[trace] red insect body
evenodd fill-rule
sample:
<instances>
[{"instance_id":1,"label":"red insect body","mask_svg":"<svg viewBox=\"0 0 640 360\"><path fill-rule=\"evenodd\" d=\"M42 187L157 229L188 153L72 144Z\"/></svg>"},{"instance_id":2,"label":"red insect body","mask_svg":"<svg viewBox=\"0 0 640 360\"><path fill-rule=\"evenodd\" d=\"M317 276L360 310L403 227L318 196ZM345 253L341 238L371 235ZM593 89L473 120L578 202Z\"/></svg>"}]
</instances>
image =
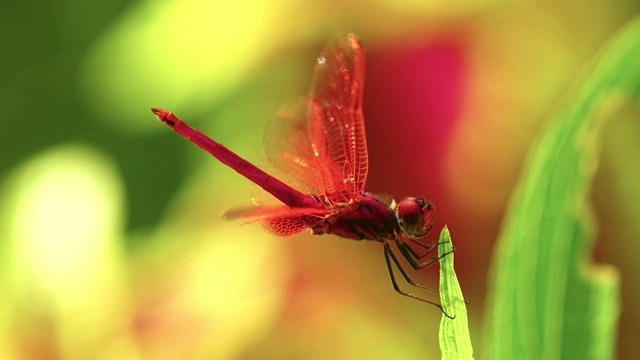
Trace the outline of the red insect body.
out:
<instances>
[{"instance_id":1,"label":"red insect body","mask_svg":"<svg viewBox=\"0 0 640 360\"><path fill-rule=\"evenodd\" d=\"M266 158L275 168L298 180L290 186L268 174L202 133L192 128L173 114L161 109L152 109L159 119L180 134L271 194L283 204L278 206L260 204L250 209L230 211L226 214L242 223L257 223L277 236L290 236L309 228L315 234L333 234L349 239L378 241L384 244L385 257L394 288L402 294L428 302L441 308L438 304L402 291L396 284L390 260L394 262L405 278L412 285L431 290L410 280L404 271L392 249L392 243L415 270L436 262L439 258L431 258L423 262L418 262L435 249L415 240L428 234L435 218L433 204L422 198L407 197L398 204L392 199L387 200L364 192L368 170L368 158L362 104L365 65L364 52L355 35L347 35L327 45L318 58L315 68L315 76L309 98L280 112L266 146ZM409 246L410 241L428 250L425 254L419 254Z\"/></svg>"}]
</instances>

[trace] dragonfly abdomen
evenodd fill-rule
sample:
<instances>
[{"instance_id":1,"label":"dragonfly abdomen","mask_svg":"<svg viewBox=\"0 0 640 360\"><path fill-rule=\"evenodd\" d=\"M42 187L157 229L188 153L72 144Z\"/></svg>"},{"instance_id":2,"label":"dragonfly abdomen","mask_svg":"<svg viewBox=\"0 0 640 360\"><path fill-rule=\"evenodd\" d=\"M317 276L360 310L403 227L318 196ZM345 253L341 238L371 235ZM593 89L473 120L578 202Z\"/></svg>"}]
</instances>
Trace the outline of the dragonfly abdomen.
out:
<instances>
[{"instance_id":1,"label":"dragonfly abdomen","mask_svg":"<svg viewBox=\"0 0 640 360\"><path fill-rule=\"evenodd\" d=\"M307 208L322 209L325 207L311 196L301 193L279 180L273 177L236 154L221 144L213 140L203 133L193 128L173 114L162 109L154 108L151 111L158 116L159 120L167 125L194 144L211 154L221 162L242 175L246 178L264 189L286 205L293 208Z\"/></svg>"}]
</instances>

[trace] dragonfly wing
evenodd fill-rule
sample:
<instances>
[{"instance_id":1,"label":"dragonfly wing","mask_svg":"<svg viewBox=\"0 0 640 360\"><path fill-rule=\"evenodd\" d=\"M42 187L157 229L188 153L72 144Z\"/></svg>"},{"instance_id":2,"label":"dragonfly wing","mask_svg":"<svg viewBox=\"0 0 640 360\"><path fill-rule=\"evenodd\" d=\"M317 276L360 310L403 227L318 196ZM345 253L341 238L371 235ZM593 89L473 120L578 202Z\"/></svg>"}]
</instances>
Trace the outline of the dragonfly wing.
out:
<instances>
[{"instance_id":1,"label":"dragonfly wing","mask_svg":"<svg viewBox=\"0 0 640 360\"><path fill-rule=\"evenodd\" d=\"M283 108L267 132L265 138L266 159L277 171L267 171L297 190L322 198L326 198L330 203L345 203L362 195L366 181L368 161L364 123L361 104L364 79L364 52L355 36L349 35L329 43L323 50L315 66L315 76L310 96ZM273 201L263 199L257 192L253 202L260 204L269 204Z\"/></svg>"},{"instance_id":2,"label":"dragonfly wing","mask_svg":"<svg viewBox=\"0 0 640 360\"><path fill-rule=\"evenodd\" d=\"M260 164L270 173L299 191L315 195L324 193L321 179L323 178L321 160L314 154L309 133L307 117L309 102L307 98L302 98L284 107L280 110L276 119L265 134L265 158L269 164Z\"/></svg>"},{"instance_id":3,"label":"dragonfly wing","mask_svg":"<svg viewBox=\"0 0 640 360\"><path fill-rule=\"evenodd\" d=\"M328 212L324 210L309 208L290 208L282 206L273 207L263 206L254 207L254 208L231 210L225 213L225 217L236 221L241 224L255 224L277 236L285 237L300 233L326 216Z\"/></svg>"},{"instance_id":4,"label":"dragonfly wing","mask_svg":"<svg viewBox=\"0 0 640 360\"><path fill-rule=\"evenodd\" d=\"M312 86L307 117L310 138L315 156L324 169L322 182L325 194L332 202L346 202L363 194L368 171L368 159L364 120L362 112L362 99L364 84L365 60L364 51L355 35L349 35L337 39L326 46L318 58L315 68L315 78Z\"/></svg>"}]
</instances>

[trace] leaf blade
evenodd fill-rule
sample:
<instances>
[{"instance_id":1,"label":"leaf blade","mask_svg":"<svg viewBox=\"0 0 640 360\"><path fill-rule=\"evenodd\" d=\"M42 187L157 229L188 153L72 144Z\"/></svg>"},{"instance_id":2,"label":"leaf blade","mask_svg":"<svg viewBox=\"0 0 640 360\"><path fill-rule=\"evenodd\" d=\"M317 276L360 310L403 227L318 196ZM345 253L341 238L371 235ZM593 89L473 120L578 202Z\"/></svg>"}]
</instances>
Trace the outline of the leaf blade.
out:
<instances>
[{"instance_id":1,"label":"leaf blade","mask_svg":"<svg viewBox=\"0 0 640 360\"><path fill-rule=\"evenodd\" d=\"M632 97L637 101L640 83L640 18L618 35L599 60L575 96L556 116L532 148L508 209L500 238L495 251L491 274L485 344L486 358L497 359L562 359L566 358L605 359L614 357L615 331L620 310L619 278L614 268L591 265L588 255L593 243L594 223L588 202L588 193L598 160L600 130L605 120L621 109Z\"/></svg>"},{"instance_id":2,"label":"leaf blade","mask_svg":"<svg viewBox=\"0 0 640 360\"><path fill-rule=\"evenodd\" d=\"M439 338L439 343L442 354L442 359L473 359L473 349L470 338L466 306L459 282L455 273L454 266L454 256L450 233L446 225L441 231L438 248L438 254L440 258L440 300L444 311L449 315L456 318L452 319L443 314L440 325Z\"/></svg>"}]
</instances>

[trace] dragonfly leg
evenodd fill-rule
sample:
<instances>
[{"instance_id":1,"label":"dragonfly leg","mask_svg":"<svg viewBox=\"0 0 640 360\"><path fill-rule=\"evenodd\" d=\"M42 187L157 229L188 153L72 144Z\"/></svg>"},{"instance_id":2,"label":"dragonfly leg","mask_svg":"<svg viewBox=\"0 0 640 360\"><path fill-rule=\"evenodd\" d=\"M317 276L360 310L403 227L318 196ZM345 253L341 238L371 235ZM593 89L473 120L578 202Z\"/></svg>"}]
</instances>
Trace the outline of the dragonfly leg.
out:
<instances>
[{"instance_id":1,"label":"dragonfly leg","mask_svg":"<svg viewBox=\"0 0 640 360\"><path fill-rule=\"evenodd\" d=\"M426 252L420 255L417 251L407 244L406 245L407 250L411 253L413 258L419 260L425 257L430 254L436 249L438 244L434 245L436 246L427 245L416 239L409 239L413 242L426 249Z\"/></svg>"},{"instance_id":2,"label":"dragonfly leg","mask_svg":"<svg viewBox=\"0 0 640 360\"><path fill-rule=\"evenodd\" d=\"M399 270L406 281L410 284L419 288L434 292L438 292L436 290L414 282L408 275L393 252L388 242L384 242L384 251L385 259L392 284L394 290L403 295L414 299L428 303L435 306L440 309L443 314L450 319L456 318L446 313L441 304L435 302L415 295L402 290L398 285L395 278L393 268L390 261L392 261Z\"/></svg>"},{"instance_id":3,"label":"dragonfly leg","mask_svg":"<svg viewBox=\"0 0 640 360\"><path fill-rule=\"evenodd\" d=\"M411 238L411 242L412 241L418 245L426 249L430 249L433 247L431 246L420 241L421 240Z\"/></svg>"},{"instance_id":4,"label":"dragonfly leg","mask_svg":"<svg viewBox=\"0 0 640 360\"><path fill-rule=\"evenodd\" d=\"M403 256L415 270L419 270L432 264L439 261L442 257L446 256L455 251L453 250L441 255L432 257L423 262L418 262L419 258L426 256L438 247L435 247L428 252L422 256L415 256L415 252L405 243L401 241L397 241L398 250L399 249Z\"/></svg>"},{"instance_id":5,"label":"dragonfly leg","mask_svg":"<svg viewBox=\"0 0 640 360\"><path fill-rule=\"evenodd\" d=\"M419 240L417 239L411 238L409 239L418 245L422 247L427 249L431 249L432 247L432 245L426 244ZM443 242L440 242L436 244L436 246L439 245L443 244ZM450 234L453 235L453 233Z\"/></svg>"},{"instance_id":6,"label":"dragonfly leg","mask_svg":"<svg viewBox=\"0 0 640 360\"><path fill-rule=\"evenodd\" d=\"M404 243L400 241L396 242L399 249L403 256L409 263L413 269L418 270L433 264L434 263L439 261L443 257L453 253L455 251L452 250L439 256L435 256L421 263L417 262L412 256L413 252L407 249L410 249L410 247ZM395 255L391 250L389 245L385 241L385 245L393 259L396 264L403 274L405 278L411 284L418 287L423 288L430 290L429 288L414 284L408 280L406 274L403 269L400 265ZM465 301L466 304L471 304L467 301ZM440 245L444 243L439 243L436 245Z\"/></svg>"},{"instance_id":7,"label":"dragonfly leg","mask_svg":"<svg viewBox=\"0 0 640 360\"><path fill-rule=\"evenodd\" d=\"M392 249L388 242L384 242L386 251L393 262L399 270L403 277L410 285L433 292L438 293L438 290L418 283L414 282L407 273L405 269L401 265L398 259Z\"/></svg>"}]
</instances>

